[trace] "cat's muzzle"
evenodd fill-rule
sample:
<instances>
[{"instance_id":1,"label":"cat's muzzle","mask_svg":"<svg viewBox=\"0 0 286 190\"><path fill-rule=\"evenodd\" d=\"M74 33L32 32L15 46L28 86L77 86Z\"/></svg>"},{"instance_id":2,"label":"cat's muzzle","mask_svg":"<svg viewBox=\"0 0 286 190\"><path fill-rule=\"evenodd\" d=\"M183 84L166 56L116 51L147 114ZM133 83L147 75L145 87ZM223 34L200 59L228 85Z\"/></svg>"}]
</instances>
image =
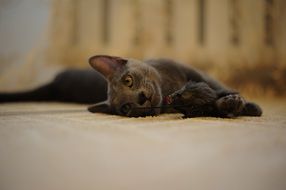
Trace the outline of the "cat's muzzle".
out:
<instances>
[{"instance_id":1,"label":"cat's muzzle","mask_svg":"<svg viewBox=\"0 0 286 190\"><path fill-rule=\"evenodd\" d=\"M122 115L130 117L138 117L153 116L158 115L160 112L160 110L157 106L156 108L149 106L151 107L145 107L137 106L136 104L130 103L125 103L127 104L123 104L120 108L120 115Z\"/></svg>"}]
</instances>

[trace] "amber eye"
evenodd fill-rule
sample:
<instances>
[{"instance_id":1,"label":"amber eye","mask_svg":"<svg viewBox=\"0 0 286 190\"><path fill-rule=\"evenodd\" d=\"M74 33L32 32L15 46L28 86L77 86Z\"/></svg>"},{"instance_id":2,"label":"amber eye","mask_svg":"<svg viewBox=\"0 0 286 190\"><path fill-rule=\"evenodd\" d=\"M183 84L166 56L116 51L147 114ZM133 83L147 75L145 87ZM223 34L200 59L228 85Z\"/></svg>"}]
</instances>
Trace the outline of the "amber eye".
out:
<instances>
[{"instance_id":1,"label":"amber eye","mask_svg":"<svg viewBox=\"0 0 286 190\"><path fill-rule=\"evenodd\" d=\"M124 84L129 87L131 88L133 84L133 80L132 76L128 75L124 78Z\"/></svg>"}]
</instances>

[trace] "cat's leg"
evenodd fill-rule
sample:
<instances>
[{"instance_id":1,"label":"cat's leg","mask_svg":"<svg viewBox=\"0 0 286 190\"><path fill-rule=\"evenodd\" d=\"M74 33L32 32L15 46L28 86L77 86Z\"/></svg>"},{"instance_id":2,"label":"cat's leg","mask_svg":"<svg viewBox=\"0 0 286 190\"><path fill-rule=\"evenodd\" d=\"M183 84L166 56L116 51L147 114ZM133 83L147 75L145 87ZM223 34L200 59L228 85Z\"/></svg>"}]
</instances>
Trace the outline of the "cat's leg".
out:
<instances>
[{"instance_id":1,"label":"cat's leg","mask_svg":"<svg viewBox=\"0 0 286 190\"><path fill-rule=\"evenodd\" d=\"M222 117L226 117L230 118L240 116L261 116L262 114L262 109L256 104L251 102L247 102L240 94L230 94L220 98L215 102L215 106L216 106L218 112L218 116Z\"/></svg>"},{"instance_id":2,"label":"cat's leg","mask_svg":"<svg viewBox=\"0 0 286 190\"><path fill-rule=\"evenodd\" d=\"M213 116L215 111L214 101L215 102L217 98L217 93L204 82L197 82L189 81L184 87L168 96L171 102L170 103L171 106L178 111L184 114L184 118L192 117L209 116Z\"/></svg>"},{"instance_id":3,"label":"cat's leg","mask_svg":"<svg viewBox=\"0 0 286 190\"><path fill-rule=\"evenodd\" d=\"M216 91L204 82L194 82L190 81L182 88L169 96L172 100L171 104L175 109L184 114L184 117L197 117L204 116L225 117L232 118L230 117L245 116L261 116L262 112L261 108L255 103L248 102L239 94L237 92L222 88Z\"/></svg>"}]
</instances>

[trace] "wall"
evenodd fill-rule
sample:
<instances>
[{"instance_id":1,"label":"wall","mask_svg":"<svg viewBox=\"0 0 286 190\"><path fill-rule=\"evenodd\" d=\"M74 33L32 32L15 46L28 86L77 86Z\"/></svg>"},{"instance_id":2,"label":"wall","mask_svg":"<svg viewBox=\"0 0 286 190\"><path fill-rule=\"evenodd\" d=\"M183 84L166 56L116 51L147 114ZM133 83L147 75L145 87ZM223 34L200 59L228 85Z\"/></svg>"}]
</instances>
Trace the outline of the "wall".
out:
<instances>
[{"instance_id":1,"label":"wall","mask_svg":"<svg viewBox=\"0 0 286 190\"><path fill-rule=\"evenodd\" d=\"M48 34L51 9L51 0L0 0L0 90L10 91L31 88L45 82L52 77L52 73L48 67L44 66L45 51L48 46Z\"/></svg>"},{"instance_id":2,"label":"wall","mask_svg":"<svg viewBox=\"0 0 286 190\"><path fill-rule=\"evenodd\" d=\"M163 0L99 0L89 1L63 0L54 2L54 8L50 46L54 60L64 64L79 66L87 66L86 59L93 54L111 54L135 57L141 59L159 57L169 57L187 64L191 63L229 83L239 88L246 87L251 90L255 86L259 85L266 89L270 88L275 91L280 91L281 85L285 80L286 64L285 50L286 42L286 25L281 23L285 17L286 2L282 0ZM259 75L252 75L259 68Z\"/></svg>"},{"instance_id":3,"label":"wall","mask_svg":"<svg viewBox=\"0 0 286 190\"><path fill-rule=\"evenodd\" d=\"M48 24L47 15L42 23L22 21L32 33L33 39L28 41L33 43L37 53L30 50L32 57L40 54L30 61L37 65L42 62L48 65L59 65L77 67L88 67L87 58L95 54L110 54L137 58L139 59L165 57L173 58L187 64L193 64L232 85L239 88L243 87L252 88L257 85L277 91L285 81L286 75L286 59L285 55L286 43L286 25L282 23L286 15L286 1L280 0L155 0L41 0L45 2L51 2L50 6L44 12L50 12L51 16ZM37 48L34 43L38 39L39 30L33 29L34 25L46 32L46 40L39 40L44 47ZM35 7L40 5L32 0L27 0ZM1 38L7 38L1 32ZM10 18L7 17L7 22L12 22ZM28 44L22 40L20 44ZM21 8L22 11L27 12L27 10Z\"/></svg>"}]
</instances>

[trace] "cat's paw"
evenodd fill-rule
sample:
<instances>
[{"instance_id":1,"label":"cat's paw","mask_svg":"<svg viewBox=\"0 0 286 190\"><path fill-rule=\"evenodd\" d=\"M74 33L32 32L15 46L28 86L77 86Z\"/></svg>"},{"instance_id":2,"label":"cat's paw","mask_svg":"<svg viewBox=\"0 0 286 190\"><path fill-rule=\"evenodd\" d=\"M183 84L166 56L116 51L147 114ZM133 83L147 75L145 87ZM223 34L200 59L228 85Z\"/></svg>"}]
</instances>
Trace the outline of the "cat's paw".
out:
<instances>
[{"instance_id":1,"label":"cat's paw","mask_svg":"<svg viewBox=\"0 0 286 190\"><path fill-rule=\"evenodd\" d=\"M230 94L232 95L228 95L221 98L216 101L216 106L218 110L220 115L223 117L230 117L228 118L239 116L242 111L246 103L246 102L243 97L238 94Z\"/></svg>"},{"instance_id":2,"label":"cat's paw","mask_svg":"<svg viewBox=\"0 0 286 190\"><path fill-rule=\"evenodd\" d=\"M242 114L240 115L249 116L261 116L263 111L262 110L260 106L252 102L247 102L244 107L242 111Z\"/></svg>"}]
</instances>

